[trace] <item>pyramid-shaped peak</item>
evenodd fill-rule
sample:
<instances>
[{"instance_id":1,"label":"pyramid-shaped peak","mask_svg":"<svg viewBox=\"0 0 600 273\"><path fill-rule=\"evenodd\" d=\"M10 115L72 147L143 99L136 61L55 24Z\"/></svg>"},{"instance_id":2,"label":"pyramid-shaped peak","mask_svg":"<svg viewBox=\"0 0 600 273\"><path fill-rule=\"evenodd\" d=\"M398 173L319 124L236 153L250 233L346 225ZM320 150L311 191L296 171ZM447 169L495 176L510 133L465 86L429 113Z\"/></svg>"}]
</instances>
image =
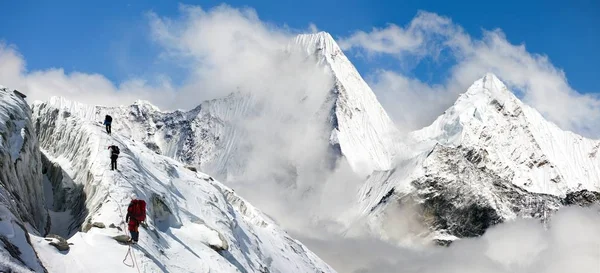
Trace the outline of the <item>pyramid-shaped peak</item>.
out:
<instances>
[{"instance_id":1,"label":"pyramid-shaped peak","mask_svg":"<svg viewBox=\"0 0 600 273\"><path fill-rule=\"evenodd\" d=\"M504 84L495 74L491 73L486 73L486 74L482 79L484 88L491 90L498 89L503 90L507 90L506 86Z\"/></svg>"},{"instance_id":2,"label":"pyramid-shaped peak","mask_svg":"<svg viewBox=\"0 0 600 273\"><path fill-rule=\"evenodd\" d=\"M298 40L302 40L321 41L327 41L335 43L335 41L331 35L328 32L322 31L314 33L299 34L296 39Z\"/></svg>"},{"instance_id":3,"label":"pyramid-shaped peak","mask_svg":"<svg viewBox=\"0 0 600 273\"><path fill-rule=\"evenodd\" d=\"M507 87L495 74L491 73L486 73L483 77L475 81L468 89L465 95L468 97L485 95L499 100L505 100L511 98L515 98L514 95Z\"/></svg>"},{"instance_id":4,"label":"pyramid-shaped peak","mask_svg":"<svg viewBox=\"0 0 600 273\"><path fill-rule=\"evenodd\" d=\"M317 33L305 34L301 34L297 36L294 41L298 45L299 45L305 49L310 53L314 53L316 51L321 51L326 54L333 54L341 51L340 47L329 33L322 31Z\"/></svg>"}]
</instances>

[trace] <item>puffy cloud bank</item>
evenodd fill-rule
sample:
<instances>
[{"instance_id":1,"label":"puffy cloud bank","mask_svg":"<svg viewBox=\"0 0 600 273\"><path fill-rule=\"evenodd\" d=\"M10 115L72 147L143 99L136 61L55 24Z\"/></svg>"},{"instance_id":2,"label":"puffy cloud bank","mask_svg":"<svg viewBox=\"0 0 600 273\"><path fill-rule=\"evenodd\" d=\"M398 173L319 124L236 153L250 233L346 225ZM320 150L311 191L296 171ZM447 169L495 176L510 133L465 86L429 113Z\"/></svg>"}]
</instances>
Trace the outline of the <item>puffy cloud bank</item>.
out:
<instances>
[{"instance_id":1,"label":"puffy cloud bank","mask_svg":"<svg viewBox=\"0 0 600 273\"><path fill-rule=\"evenodd\" d=\"M571 272L575 273L600 272L600 211L598 207L590 208L569 207L558 210L546 227L539 220L529 219L521 219L492 227L481 237L456 241L449 247L419 246L398 246L369 237L342 237L332 234L326 238L300 238L303 242L340 272L369 273L394 273L398 272L409 273L437 273L441 272L456 273L548 273Z\"/></svg>"}]
</instances>

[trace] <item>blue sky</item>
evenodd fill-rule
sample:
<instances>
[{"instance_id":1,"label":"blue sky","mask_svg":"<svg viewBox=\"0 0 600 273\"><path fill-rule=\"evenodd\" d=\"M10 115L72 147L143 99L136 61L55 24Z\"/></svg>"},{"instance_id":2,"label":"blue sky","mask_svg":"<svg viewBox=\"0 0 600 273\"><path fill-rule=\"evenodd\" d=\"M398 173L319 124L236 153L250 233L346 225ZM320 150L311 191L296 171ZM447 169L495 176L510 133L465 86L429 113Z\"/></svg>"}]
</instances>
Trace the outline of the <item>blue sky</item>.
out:
<instances>
[{"instance_id":1,"label":"blue sky","mask_svg":"<svg viewBox=\"0 0 600 273\"><path fill-rule=\"evenodd\" d=\"M592 0L554 1L509 1L497 2L463 1L459 5L449 1L346 1L342 2L322 1L259 1L250 3L236 0L225 2L235 7L249 6L255 9L262 20L278 25L286 24L292 28L305 29L310 22L315 23L319 29L330 32L334 37L347 36L357 30L369 31L373 27L385 27L389 22L402 26L410 22L418 10L425 10L449 17L474 37L480 37L482 29L502 28L509 41L515 44L525 43L529 52L547 54L555 66L564 70L572 87L580 92L591 92L600 90L595 83L600 74L597 64L600 60L600 2ZM15 46L25 59L29 70L61 67L68 71L78 71L103 74L113 81L121 81L132 75L145 74L167 69L153 66L154 56L158 50L148 37L146 12L151 10L162 16L177 16L179 3L199 5L205 9L224 3L220 1L190 1L182 2L160 1L94 1L3 1L1 5L4 23L0 25L0 39ZM425 81L438 81L440 76L444 74L444 65L425 62L409 72ZM349 54L363 75L381 66L394 69L395 62L368 61Z\"/></svg>"}]
</instances>

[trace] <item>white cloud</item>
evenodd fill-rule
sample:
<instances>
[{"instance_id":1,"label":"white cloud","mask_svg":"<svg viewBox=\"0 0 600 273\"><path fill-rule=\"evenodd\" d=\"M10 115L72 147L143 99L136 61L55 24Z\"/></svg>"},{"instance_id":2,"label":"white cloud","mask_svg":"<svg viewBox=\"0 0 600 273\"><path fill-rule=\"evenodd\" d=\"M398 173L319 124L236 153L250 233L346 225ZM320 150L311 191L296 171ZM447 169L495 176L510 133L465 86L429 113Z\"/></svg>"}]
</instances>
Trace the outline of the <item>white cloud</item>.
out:
<instances>
[{"instance_id":1,"label":"white cloud","mask_svg":"<svg viewBox=\"0 0 600 273\"><path fill-rule=\"evenodd\" d=\"M176 19L160 17L156 14L149 14L154 40L166 49L165 57L184 60L191 66L192 76L179 91L186 94L178 104L193 103L188 99L193 96L205 99L221 96L237 91L252 97L249 103L244 103L241 107L254 110L251 114L230 121L244 136L235 145L246 152L234 158L239 161L248 160L239 174L230 174L229 184L254 204L271 215L286 228L296 230L310 230L313 224L320 221L333 221L343 211L348 208L353 198L358 182L342 161L332 172L324 162L329 153L328 138L331 133L326 130L328 111L321 111L333 83L331 76L317 66L316 61L307 57L305 51L285 50L297 34L285 28L274 27L260 20L254 10L222 6L206 11L197 7L181 6L182 16ZM314 118L317 113L325 116ZM235 179L238 175L243 179Z\"/></svg>"},{"instance_id":2,"label":"white cloud","mask_svg":"<svg viewBox=\"0 0 600 273\"><path fill-rule=\"evenodd\" d=\"M319 30L317 26L315 25L317 24L311 23L309 25L309 33L315 33L319 32Z\"/></svg>"},{"instance_id":3,"label":"white cloud","mask_svg":"<svg viewBox=\"0 0 600 273\"><path fill-rule=\"evenodd\" d=\"M330 262L340 272L367 273L393 273L397 272L412 273L462 272L475 273L521 273L598 272L600 268L600 235L597 231L600 227L600 214L597 207L591 208L567 207L558 211L546 227L537 219L522 219L493 226L482 237L459 240L447 247L396 245L366 236L350 237L342 237L336 234L330 234L327 239L309 238L298 235L316 254Z\"/></svg>"},{"instance_id":4,"label":"white cloud","mask_svg":"<svg viewBox=\"0 0 600 273\"><path fill-rule=\"evenodd\" d=\"M413 130L427 125L433 121L432 113L439 114L456 99L457 94L464 92L468 86L487 72L493 72L510 87L523 92L523 100L535 108L562 128L588 136L599 137L600 128L591 125L600 123L600 97L578 93L570 87L564 72L553 65L547 56L531 53L527 51L524 45L515 45L510 43L501 30L484 31L481 39L473 38L460 27L449 19L432 13L420 12L406 28L390 25L383 29L376 29L368 33L359 31L343 41L345 48L359 48L371 54L386 54L397 58L399 63L429 58L436 59L443 50L455 62L448 77L439 85L431 86L423 82L407 73L391 71L380 71L371 76L371 81L374 89L388 109L394 109L393 105L400 103L407 111L391 111L399 125L407 130Z\"/></svg>"},{"instance_id":5,"label":"white cloud","mask_svg":"<svg viewBox=\"0 0 600 273\"><path fill-rule=\"evenodd\" d=\"M356 48L364 49L368 53L373 54L377 53L394 54L399 56L410 55L422 56L431 54L439 50L439 46L432 42L440 35L446 35L450 32L455 31L455 27L448 18L437 16L436 14L425 12L419 12L417 16L405 27L401 27L394 24L390 24L384 28L375 28L370 32L358 31L349 37L340 40L340 46L345 50Z\"/></svg>"},{"instance_id":6,"label":"white cloud","mask_svg":"<svg viewBox=\"0 0 600 273\"><path fill-rule=\"evenodd\" d=\"M6 87L19 90L25 93L29 101L38 100L45 100L52 96L63 96L69 99L91 104L112 105L118 105L130 103L138 99L151 99L158 96L164 99L163 102L170 102L174 94L168 79L160 82L160 84L150 85L141 79L131 79L116 86L104 76L99 74L89 74L77 72L66 73L60 68L52 68L44 70L27 71L25 61L15 48L4 44L0 44L0 83Z\"/></svg>"}]
</instances>

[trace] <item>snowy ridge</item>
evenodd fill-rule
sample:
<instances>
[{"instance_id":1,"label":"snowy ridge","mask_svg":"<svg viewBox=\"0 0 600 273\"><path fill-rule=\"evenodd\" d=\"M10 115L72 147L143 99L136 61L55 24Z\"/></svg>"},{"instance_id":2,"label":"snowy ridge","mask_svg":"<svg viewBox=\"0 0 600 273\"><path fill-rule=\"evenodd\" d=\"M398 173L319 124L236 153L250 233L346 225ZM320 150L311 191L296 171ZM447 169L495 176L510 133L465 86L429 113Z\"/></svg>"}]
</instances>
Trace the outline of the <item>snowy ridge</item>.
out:
<instances>
[{"instance_id":1,"label":"snowy ridge","mask_svg":"<svg viewBox=\"0 0 600 273\"><path fill-rule=\"evenodd\" d=\"M68 254L61 254L39 237L33 240L41 259L51 272L81 272L93 268L101 268L107 272L137 272L122 263L128 247L120 245L110 237L122 234L116 227L125 228L123 220L129 194L133 192L148 203L148 228L140 228L140 244L134 250L140 270L146 272L262 272L335 272L297 241L291 238L272 221L230 190L207 175L189 170L182 164L170 158L157 154L142 143L134 141L114 131L112 137L105 134L103 126L95 122L98 108L90 112L90 107L55 100L47 104L35 104L34 116L41 144L50 160L58 163L73 182L83 187L86 215L82 231L72 234L69 240L73 244ZM111 144L117 144L121 149L117 172L109 171L109 154L107 148ZM104 223L107 228L90 227L95 222Z\"/></svg>"},{"instance_id":2,"label":"snowy ridge","mask_svg":"<svg viewBox=\"0 0 600 273\"><path fill-rule=\"evenodd\" d=\"M40 153L38 144L31 121L31 111L25 101L6 88L0 88L0 242L0 272L29 272L33 270L37 272L43 272L43 267L39 261L34 250L29 241L29 232L35 234L44 234L47 230L49 225L47 212L44 206L43 190L40 182L42 178Z\"/></svg>"},{"instance_id":3,"label":"snowy ridge","mask_svg":"<svg viewBox=\"0 0 600 273\"><path fill-rule=\"evenodd\" d=\"M243 158L236 153L239 148L235 144L244 139L245 133L243 129L238 126L239 121L254 111L253 107L255 103L253 97L237 94L233 94L224 98L205 102L194 109L186 112L181 111L165 112L146 101L139 100L129 106L114 107L92 106L71 102L64 98L52 98L48 104L58 109L63 109L83 119L101 124L107 114L113 117L112 129L125 137L131 138L144 144L157 153L177 159L191 165L200 166L205 170L218 174L226 174L234 166L243 164Z\"/></svg>"}]
</instances>

